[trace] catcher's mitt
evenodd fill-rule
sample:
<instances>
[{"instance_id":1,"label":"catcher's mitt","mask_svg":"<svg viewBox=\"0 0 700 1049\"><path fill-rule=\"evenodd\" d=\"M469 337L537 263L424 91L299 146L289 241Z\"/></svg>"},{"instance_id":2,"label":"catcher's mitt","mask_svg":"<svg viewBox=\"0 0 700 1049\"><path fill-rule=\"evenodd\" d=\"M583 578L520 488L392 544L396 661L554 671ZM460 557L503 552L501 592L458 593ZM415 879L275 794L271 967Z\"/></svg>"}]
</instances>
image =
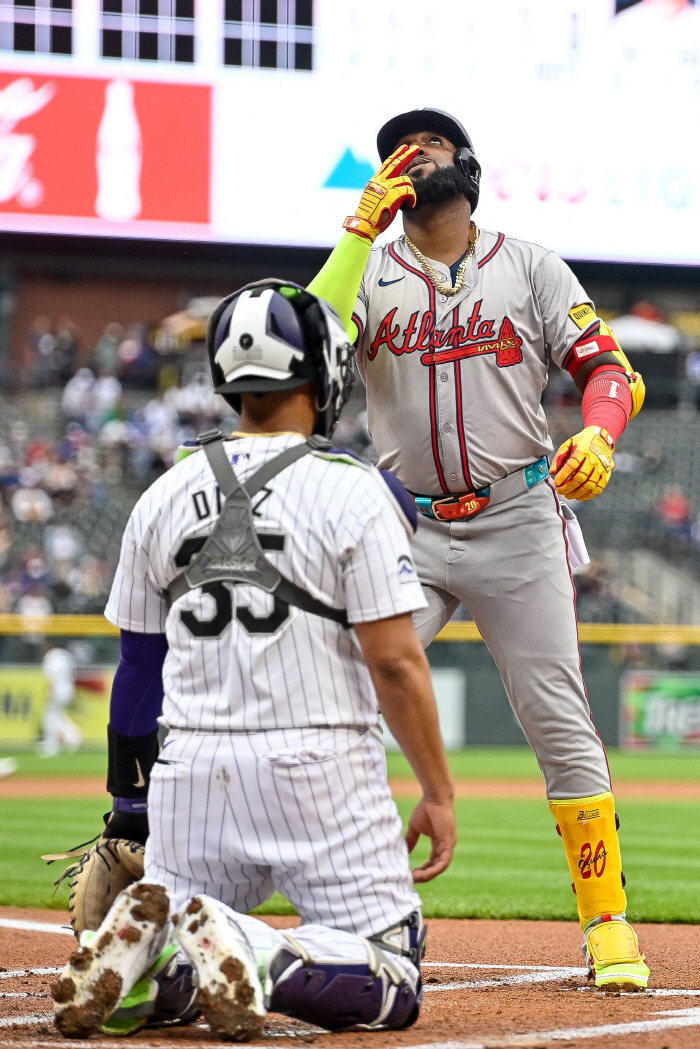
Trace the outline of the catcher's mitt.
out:
<instances>
[{"instance_id":1,"label":"catcher's mitt","mask_svg":"<svg viewBox=\"0 0 700 1049\"><path fill-rule=\"evenodd\" d=\"M70 918L74 933L78 939L84 930L97 930L118 894L129 885L144 877L144 846L138 842L117 838L99 838L91 848L83 854L78 862L68 868L56 883L57 888L67 877L72 891L69 900ZM44 857L50 863L52 858Z\"/></svg>"}]
</instances>

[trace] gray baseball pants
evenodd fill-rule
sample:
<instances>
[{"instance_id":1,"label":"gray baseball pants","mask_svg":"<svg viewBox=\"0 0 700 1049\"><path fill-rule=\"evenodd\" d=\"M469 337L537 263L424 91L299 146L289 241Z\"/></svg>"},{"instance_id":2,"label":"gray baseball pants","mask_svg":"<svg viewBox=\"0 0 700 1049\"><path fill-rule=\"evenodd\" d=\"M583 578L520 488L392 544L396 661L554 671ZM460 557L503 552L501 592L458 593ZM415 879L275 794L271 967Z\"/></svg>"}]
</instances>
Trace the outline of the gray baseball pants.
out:
<instances>
[{"instance_id":1,"label":"gray baseball pants","mask_svg":"<svg viewBox=\"0 0 700 1049\"><path fill-rule=\"evenodd\" d=\"M574 589L570 573L564 529L558 498L549 480L510 500L486 509L474 519L451 524L422 517L412 547L417 571L430 606L415 613L414 620L422 643L426 647L450 619L460 602L468 607L499 670L510 704L543 772L549 799L571 799L590 796L611 790L606 754L591 719L580 663Z\"/></svg>"}]
</instances>

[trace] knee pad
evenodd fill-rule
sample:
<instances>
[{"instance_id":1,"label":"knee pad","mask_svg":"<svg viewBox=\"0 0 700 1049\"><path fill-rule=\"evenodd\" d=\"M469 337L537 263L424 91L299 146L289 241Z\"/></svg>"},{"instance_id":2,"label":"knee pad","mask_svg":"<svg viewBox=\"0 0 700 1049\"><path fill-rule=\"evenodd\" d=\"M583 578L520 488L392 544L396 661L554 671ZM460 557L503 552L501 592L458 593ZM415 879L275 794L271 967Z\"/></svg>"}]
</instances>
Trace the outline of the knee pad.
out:
<instances>
[{"instance_id":1,"label":"knee pad","mask_svg":"<svg viewBox=\"0 0 700 1049\"><path fill-rule=\"evenodd\" d=\"M266 1001L268 1009L335 1031L357 1028L381 1029L400 1029L413 1025L419 1016L422 993L420 971L410 961L401 963L394 960L371 940L364 940L368 959L363 963L347 960L315 958L289 934L285 934L285 941L269 960L266 987Z\"/></svg>"}]
</instances>

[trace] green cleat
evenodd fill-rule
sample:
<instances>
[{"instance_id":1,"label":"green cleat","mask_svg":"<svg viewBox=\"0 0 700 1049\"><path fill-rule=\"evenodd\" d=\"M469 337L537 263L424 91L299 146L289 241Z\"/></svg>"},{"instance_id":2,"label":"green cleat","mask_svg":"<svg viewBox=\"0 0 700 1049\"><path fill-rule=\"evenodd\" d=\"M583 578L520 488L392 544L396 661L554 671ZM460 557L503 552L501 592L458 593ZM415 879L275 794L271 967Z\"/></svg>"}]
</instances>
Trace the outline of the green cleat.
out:
<instances>
[{"instance_id":1,"label":"green cleat","mask_svg":"<svg viewBox=\"0 0 700 1049\"><path fill-rule=\"evenodd\" d=\"M619 990L643 990L647 988L650 972L644 956L640 949L637 936L631 925L622 918L612 918L606 915L596 923L591 923L586 930L583 950L588 966L589 976L593 978L597 988Z\"/></svg>"}]
</instances>

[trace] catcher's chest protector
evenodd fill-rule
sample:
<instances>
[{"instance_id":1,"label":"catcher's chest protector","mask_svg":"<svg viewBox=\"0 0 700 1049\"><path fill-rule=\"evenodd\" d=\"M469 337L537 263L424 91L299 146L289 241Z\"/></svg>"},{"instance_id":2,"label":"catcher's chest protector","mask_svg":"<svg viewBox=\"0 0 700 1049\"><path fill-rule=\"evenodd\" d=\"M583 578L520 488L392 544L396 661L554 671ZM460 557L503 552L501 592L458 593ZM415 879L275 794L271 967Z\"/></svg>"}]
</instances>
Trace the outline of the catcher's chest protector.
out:
<instances>
[{"instance_id":1,"label":"catcher's chest protector","mask_svg":"<svg viewBox=\"0 0 700 1049\"><path fill-rule=\"evenodd\" d=\"M223 448L223 435L215 431L199 437L225 501L206 541L185 572L178 576L164 591L169 606L189 591L215 581L256 586L303 610L332 620L348 628L346 610L333 608L314 598L307 591L286 579L266 557L255 529L252 508L252 497L274 477L288 466L310 452L330 448L330 442L314 435L303 443L287 449L265 464L242 485Z\"/></svg>"}]
</instances>

